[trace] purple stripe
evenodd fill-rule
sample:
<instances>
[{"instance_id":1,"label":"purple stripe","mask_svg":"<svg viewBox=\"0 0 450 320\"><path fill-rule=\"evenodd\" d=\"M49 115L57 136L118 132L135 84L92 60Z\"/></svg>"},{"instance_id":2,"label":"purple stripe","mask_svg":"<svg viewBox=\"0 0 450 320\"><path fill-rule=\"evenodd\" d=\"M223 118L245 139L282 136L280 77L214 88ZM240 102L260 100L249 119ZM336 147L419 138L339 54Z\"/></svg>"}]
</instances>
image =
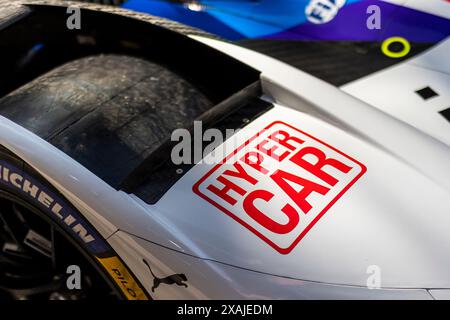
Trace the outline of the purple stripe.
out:
<instances>
[{"instance_id":1,"label":"purple stripe","mask_svg":"<svg viewBox=\"0 0 450 320\"><path fill-rule=\"evenodd\" d=\"M337 15L331 22L324 24L313 24L308 22L275 34L263 37L267 39L290 40L312 40L349 41L379 41L394 36L399 36L407 39L411 42L437 42L445 38L450 35L450 20L419 11L376 0L366 0L361 2L348 5L341 9ZM377 4L381 9L381 30L369 30L366 26L366 21L369 16L366 12L368 5Z\"/></svg>"}]
</instances>

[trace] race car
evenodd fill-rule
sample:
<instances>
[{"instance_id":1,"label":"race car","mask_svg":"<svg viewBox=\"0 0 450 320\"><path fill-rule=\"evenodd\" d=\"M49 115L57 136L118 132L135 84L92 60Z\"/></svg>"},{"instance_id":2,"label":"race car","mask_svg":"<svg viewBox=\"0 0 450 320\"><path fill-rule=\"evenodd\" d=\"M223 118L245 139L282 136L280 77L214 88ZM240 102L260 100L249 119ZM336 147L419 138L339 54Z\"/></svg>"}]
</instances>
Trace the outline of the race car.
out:
<instances>
[{"instance_id":1,"label":"race car","mask_svg":"<svg viewBox=\"0 0 450 320\"><path fill-rule=\"evenodd\" d=\"M450 299L450 232L450 150L447 142L405 118L397 117L365 102L313 76L274 59L195 29L164 19L117 8L69 1L0 1L0 222L0 299L118 299L137 300L160 299ZM81 28L68 28L67 18L80 8Z\"/></svg>"}]
</instances>

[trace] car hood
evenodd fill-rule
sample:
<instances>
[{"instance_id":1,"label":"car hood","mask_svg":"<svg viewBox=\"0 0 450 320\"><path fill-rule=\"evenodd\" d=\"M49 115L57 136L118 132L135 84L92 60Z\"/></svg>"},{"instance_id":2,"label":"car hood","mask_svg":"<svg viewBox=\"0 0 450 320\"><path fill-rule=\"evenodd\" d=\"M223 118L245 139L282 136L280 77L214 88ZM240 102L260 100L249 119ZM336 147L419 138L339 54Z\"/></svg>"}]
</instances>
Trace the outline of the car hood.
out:
<instances>
[{"instance_id":1,"label":"car hood","mask_svg":"<svg viewBox=\"0 0 450 320\"><path fill-rule=\"evenodd\" d=\"M178 241L189 246L197 256L260 272L298 279L331 283L365 286L371 274L375 272L381 275L381 286L386 287L416 287L427 288L450 287L448 272L450 265L450 221L449 190L412 166L380 147L313 116L280 106L276 106L217 149L217 156L210 155L192 169L155 205L150 208L177 236ZM223 165L234 172L231 160L221 165L222 155L244 143L256 132L275 123L274 128L281 131L287 124L320 141L316 147L329 155L331 147L340 152L335 158L352 168L347 174L340 175L331 168L323 170L342 178L330 191L331 197L320 195L320 190L310 193L305 199L314 207L305 214L289 196L287 187L282 188L267 176L259 175L249 167L241 166L259 181L254 185L236 177L223 175ZM289 225L288 217L282 210L284 205L290 203L299 214L298 228L278 230L249 210L243 199L254 190L263 190L274 195L271 200L256 198L252 203L266 216L281 225ZM238 203L231 205L209 190L208 186L224 187L216 180L220 173L246 191L244 197L234 191L227 192ZM278 169L285 170L320 184L320 180L306 172L300 173L291 167L282 164ZM288 183L299 193L302 182L287 179ZM307 140L308 146L313 145L314 140Z\"/></svg>"},{"instance_id":2,"label":"car hood","mask_svg":"<svg viewBox=\"0 0 450 320\"><path fill-rule=\"evenodd\" d=\"M263 273L298 279L344 285L366 286L377 277L380 286L386 288L449 288L450 250L450 150L446 145L317 79L274 60L221 42L218 47L262 70L263 89L275 107L248 125L193 168L176 183L156 205L146 207L173 236L170 247L195 256ZM254 151L250 138L267 128L294 132L306 147L315 147L331 158L337 159L345 165L339 169L329 167L322 170L340 179L324 197L319 190L309 193L306 199L313 207L306 214L292 198L297 192L303 200L301 190L305 183L289 176L284 176L284 189L268 175L263 178L252 170L258 181L254 184L233 178L230 174L226 177L244 190L232 187L230 203L211 194L211 185L223 188L216 178L243 153L234 151L243 145ZM270 173L280 169L314 182L324 184L324 176L311 175L311 170L297 171L291 166L272 164ZM287 203L299 213L298 225L290 220L284 210ZM242 199L256 190L264 190L245 204ZM313 165L318 159L307 155L306 159ZM228 163L223 157L235 154ZM292 225L301 227L291 229Z\"/></svg>"}]
</instances>

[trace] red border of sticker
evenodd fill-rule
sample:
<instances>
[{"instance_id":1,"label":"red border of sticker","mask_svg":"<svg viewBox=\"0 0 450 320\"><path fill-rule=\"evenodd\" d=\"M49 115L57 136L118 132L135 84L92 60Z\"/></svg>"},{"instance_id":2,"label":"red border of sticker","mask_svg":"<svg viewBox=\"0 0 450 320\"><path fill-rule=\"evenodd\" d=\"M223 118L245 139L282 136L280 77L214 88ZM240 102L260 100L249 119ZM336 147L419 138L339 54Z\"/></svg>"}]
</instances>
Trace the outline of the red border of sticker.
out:
<instances>
[{"instance_id":1,"label":"red border of sticker","mask_svg":"<svg viewBox=\"0 0 450 320\"><path fill-rule=\"evenodd\" d=\"M274 121L262 130L267 130L271 127L277 124L281 124L299 132L320 143L349 159L361 167L361 172L340 192L330 202L309 224L292 243L288 248L281 248L257 230L244 221L242 220L230 211L217 203L204 194L200 192L199 187L206 179L224 163L252 141L260 135L258 133L243 144L222 160L222 163L217 164L197 182L193 185L192 191L216 207L248 229L276 250L281 254L289 254L293 249L302 239L307 233L317 222L352 185L368 170L365 165L344 153L305 132L294 127L282 121Z\"/></svg>"}]
</instances>

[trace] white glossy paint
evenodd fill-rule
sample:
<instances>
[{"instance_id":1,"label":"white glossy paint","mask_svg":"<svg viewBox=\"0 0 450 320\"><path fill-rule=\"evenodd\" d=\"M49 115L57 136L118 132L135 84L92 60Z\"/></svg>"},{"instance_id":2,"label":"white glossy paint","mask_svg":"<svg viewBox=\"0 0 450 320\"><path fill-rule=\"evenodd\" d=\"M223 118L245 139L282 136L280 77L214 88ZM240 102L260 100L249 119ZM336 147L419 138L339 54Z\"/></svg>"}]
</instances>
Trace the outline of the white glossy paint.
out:
<instances>
[{"instance_id":1,"label":"white glossy paint","mask_svg":"<svg viewBox=\"0 0 450 320\"><path fill-rule=\"evenodd\" d=\"M350 94L411 125L429 135L445 143L450 146L450 122L443 117L439 112L450 107L450 68L447 56L450 45L450 37L447 40L424 54L401 63L345 85L340 88ZM439 95L432 98L425 100L414 92L428 86L430 87Z\"/></svg>"},{"instance_id":2,"label":"white glossy paint","mask_svg":"<svg viewBox=\"0 0 450 320\"><path fill-rule=\"evenodd\" d=\"M210 204L191 191L193 185L212 168L213 164L198 164L174 185L152 209L160 213L162 218L182 235L181 239L188 241L196 256L211 259L254 270L298 279L338 284L364 286L367 278L366 270L369 265L379 265L383 273L383 287L394 288L423 288L450 287L448 272L450 265L450 256L446 253L450 247L450 235L447 231L450 224L449 190L387 152L326 122L278 105L237 134L238 144L231 139L216 151L220 155L223 147L233 151L232 145L241 145L250 135L246 132L263 128L275 120L284 121L312 135L362 162L367 168L367 172L318 222L289 254L280 254L266 243L214 206ZM259 187L277 193L281 192L279 188L270 189L271 184L263 182ZM282 214L276 206L271 208L271 214L280 218ZM447 149L446 160L450 164L450 150ZM249 188L237 180L232 181L244 188ZM448 179L450 174L448 170L441 173ZM215 157L217 164L223 157ZM206 160L212 162L207 155Z\"/></svg>"},{"instance_id":3,"label":"white glossy paint","mask_svg":"<svg viewBox=\"0 0 450 320\"><path fill-rule=\"evenodd\" d=\"M59 190L69 200L74 204L86 218L91 221L96 229L100 232L102 236L107 237L117 230L111 220L101 214L105 208L107 212L109 204L102 201L104 194L111 192L111 188L105 183L68 156L51 145L22 127L5 118L0 115L0 144L8 149L19 157L24 160L41 174Z\"/></svg>"},{"instance_id":4,"label":"white glossy paint","mask_svg":"<svg viewBox=\"0 0 450 320\"><path fill-rule=\"evenodd\" d=\"M24 128L1 116L0 117L0 144L9 149L35 169L57 188L68 199L72 202L100 233L103 237L107 238L119 229L132 230L142 225L142 221L146 221L144 231L146 235L164 245L172 245L181 251L190 249L173 245L179 241L170 233L174 230L160 224L158 215L140 205L141 200L135 201L133 197L121 191L116 191L107 184L84 167L50 144Z\"/></svg>"},{"instance_id":5,"label":"white glossy paint","mask_svg":"<svg viewBox=\"0 0 450 320\"><path fill-rule=\"evenodd\" d=\"M432 296L434 299L439 300L450 300L450 290L430 290L429 292Z\"/></svg>"},{"instance_id":6,"label":"white glossy paint","mask_svg":"<svg viewBox=\"0 0 450 320\"><path fill-rule=\"evenodd\" d=\"M407 61L407 64L424 68L447 74L450 74L450 60L448 57L450 50L450 38L445 39L447 40L442 41L438 44L431 48L425 52ZM448 5L450 8L450 3Z\"/></svg>"},{"instance_id":7,"label":"white glossy paint","mask_svg":"<svg viewBox=\"0 0 450 320\"><path fill-rule=\"evenodd\" d=\"M276 299L397 299L424 300L432 299L426 290L416 289L369 289L365 287L328 285L324 283L304 281L279 277L268 274L264 274L227 265L212 261L200 259L187 255L180 254L122 232L118 232L112 236L109 241L113 247L133 268L140 281L147 288L151 288L153 284L153 278L146 265L142 261L143 257L149 262L155 275L161 278L178 273L184 273L188 280L188 288L172 285L161 284L153 293L150 289L150 295L156 299Z\"/></svg>"},{"instance_id":8,"label":"white glossy paint","mask_svg":"<svg viewBox=\"0 0 450 320\"><path fill-rule=\"evenodd\" d=\"M266 99L273 101L277 105L234 136L239 141L244 143L250 131L259 130L275 120L282 120L318 138L363 163L367 168L367 173L337 201L289 254L282 255L241 225L194 193L191 188L213 165L199 164L182 177L156 205L148 205L136 197L113 189L75 161L35 135L0 116L0 142L36 169L70 199L113 246L149 291L153 280L141 259L145 257L155 268L154 272L162 277L175 273L187 273L191 287L163 286L154 296L158 298L412 298L426 299L431 297L423 288L449 288L450 249L450 205L448 201L450 194L450 152L447 145L369 105L309 75L266 56L220 41L195 37L200 41L237 58L262 71L261 79ZM367 268L370 264L381 267L381 290L366 290ZM230 151L232 139L217 149L218 153L224 148ZM274 206L270 214L276 217L279 213Z\"/></svg>"},{"instance_id":9,"label":"white glossy paint","mask_svg":"<svg viewBox=\"0 0 450 320\"><path fill-rule=\"evenodd\" d=\"M261 77L264 93L279 104L288 106L326 120L347 131L395 155L402 160L447 188L450 189L450 173L448 169L448 146L434 139L424 133L393 117L383 111L365 103L349 94L345 94L339 89L304 72L279 61L256 52L228 43L195 36L191 37L228 54L262 72ZM406 141L414 141L414 143L406 143Z\"/></svg>"}]
</instances>

